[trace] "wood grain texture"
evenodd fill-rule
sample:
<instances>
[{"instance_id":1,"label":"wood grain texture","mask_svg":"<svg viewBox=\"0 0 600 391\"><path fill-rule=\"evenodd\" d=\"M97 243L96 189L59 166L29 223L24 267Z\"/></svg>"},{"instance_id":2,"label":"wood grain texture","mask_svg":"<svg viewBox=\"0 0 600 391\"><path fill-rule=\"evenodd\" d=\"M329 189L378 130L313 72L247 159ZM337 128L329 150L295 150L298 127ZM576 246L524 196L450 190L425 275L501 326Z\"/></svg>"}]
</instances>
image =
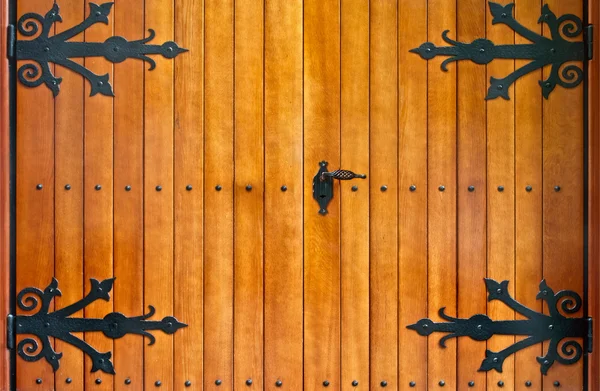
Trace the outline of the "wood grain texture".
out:
<instances>
[{"instance_id":1,"label":"wood grain texture","mask_svg":"<svg viewBox=\"0 0 600 391\"><path fill-rule=\"evenodd\" d=\"M428 132L427 128L428 108L427 74L424 70L425 65L420 57L408 51L427 41L427 0L398 0L398 33L399 149L399 166L398 170L399 194L399 289L399 390L413 390L409 382L414 381L417 388L425 389L427 382L427 338L419 338L405 327L427 316L428 230L427 226L428 220L427 204L428 192L427 164L428 160ZM406 191L413 185L417 187L415 192Z\"/></svg>"},{"instance_id":2,"label":"wood grain texture","mask_svg":"<svg viewBox=\"0 0 600 391\"><path fill-rule=\"evenodd\" d=\"M543 104L543 275L549 286L556 290L570 289L582 294L583 286L583 161L583 89L581 85L573 89L557 88ZM581 389L583 382L583 364L582 360L573 366L554 366L543 380L545 389L551 389L553 382L557 380L566 387L574 389ZM564 1L548 0L547 4L556 15L571 14L581 16L583 5L582 0ZM549 29L544 26L544 35L550 35ZM544 77L548 76L549 69L544 71ZM555 191L555 186L560 186L560 191ZM543 344L546 350L548 344Z\"/></svg>"},{"instance_id":3,"label":"wood grain texture","mask_svg":"<svg viewBox=\"0 0 600 391\"><path fill-rule=\"evenodd\" d=\"M487 218L487 276L497 281L509 280L509 291L512 296L515 291L515 225L514 150L515 146L514 111L514 100L506 100L500 98L487 101ZM500 389L499 382L503 382L505 388L514 388L514 355L504 361L502 374L492 370L487 373L488 389L495 390ZM514 44L514 31L504 25L492 25L492 18L488 17L486 21L487 38L496 44ZM514 60L496 59L487 66L488 76L504 77L514 71ZM493 319L514 319L516 313L498 300L488 304L488 315ZM496 336L487 342L487 349L496 352L501 350L515 342L514 336ZM510 91L514 96L514 88ZM506 0L503 4L510 3Z\"/></svg>"},{"instance_id":4,"label":"wood grain texture","mask_svg":"<svg viewBox=\"0 0 600 391\"><path fill-rule=\"evenodd\" d=\"M398 349L398 177L398 149L397 58L397 7L396 2L374 0L370 2L370 168L370 217L369 222L370 254L370 388L375 389L386 383L391 390L398 390L398 369L397 365ZM388 186L386 191L381 191L381 186Z\"/></svg>"},{"instance_id":5,"label":"wood grain texture","mask_svg":"<svg viewBox=\"0 0 600 391\"><path fill-rule=\"evenodd\" d=\"M456 67L450 67L448 73L440 70L441 58L428 61L428 223L428 316L438 320L438 310L446 306L446 315L456 316L456 269L457 265L456 250L457 237L456 228L456 179L457 175L456 126ZM430 388L439 387L439 382L444 381L447 388L456 390L456 340L448 341L444 350L439 347L438 338L428 338L428 384ZM456 31L456 3L442 0L429 0L428 5L428 31L435 33L428 39L436 45L444 44L439 34L445 30ZM440 191L440 186L444 186L444 191Z\"/></svg>"},{"instance_id":6,"label":"wood grain texture","mask_svg":"<svg viewBox=\"0 0 600 391\"><path fill-rule=\"evenodd\" d=\"M482 280L486 277L487 251L487 211L486 200L489 194L487 190L486 153L486 104L483 98L486 94L488 81L485 67L468 61L457 63L457 102L458 118L457 137L458 159L458 252L457 256L458 270L458 306L457 310L459 318L468 318L475 314L486 313L486 291ZM467 389L486 390L486 373L477 371L481 364L484 343L461 337L457 342L457 381L458 389ZM487 12L487 1L477 0L459 0L457 4L458 20L458 41L469 42L486 35L485 23ZM475 383L475 387L467 387L470 381ZM469 190L470 185L474 187L474 191Z\"/></svg>"},{"instance_id":7,"label":"wood grain texture","mask_svg":"<svg viewBox=\"0 0 600 391\"><path fill-rule=\"evenodd\" d=\"M339 183L334 183L334 197L328 207L329 214L323 216L318 213L319 208L312 195L312 181L319 168L319 161L328 161L330 170L340 168L340 38L339 1L305 0L304 5L304 191L304 378L304 389L310 391L322 389L324 381L328 381L332 387L340 389L340 195Z\"/></svg>"},{"instance_id":8,"label":"wood grain texture","mask_svg":"<svg viewBox=\"0 0 600 391\"><path fill-rule=\"evenodd\" d=\"M233 0L205 0L205 139L205 214L204 247L205 266L204 273L204 390L233 390L233 251L233 91ZM223 382L218 388L214 383L217 379ZM221 191L216 191L215 186L223 186Z\"/></svg>"},{"instance_id":9,"label":"wood grain texture","mask_svg":"<svg viewBox=\"0 0 600 391\"><path fill-rule=\"evenodd\" d=\"M55 99L55 213L55 259L54 274L60 284L62 295L55 298L56 309L60 309L82 299L84 286L83 271L84 256L83 251L83 192L83 178L84 120L83 116L84 96L84 81L81 76L63 68L55 67L56 77L62 78L61 93ZM64 359L55 375L57 390L76 390L84 388L84 357L82 351L69 344L57 339L55 343L55 351L63 353ZM84 21L84 1L75 1L63 5L61 11L63 23L56 23L56 34ZM83 35L78 35L73 41L83 41ZM73 315L77 317L83 317L83 310ZM65 382L66 378L72 378L70 385ZM66 184L71 186L70 191L65 188ZM82 64L83 60L77 59L78 64ZM78 337L82 338L83 334L79 333Z\"/></svg>"},{"instance_id":10,"label":"wood grain texture","mask_svg":"<svg viewBox=\"0 0 600 391\"><path fill-rule=\"evenodd\" d=\"M144 184L143 180L144 164L144 63L130 60L114 65L114 211L114 274L117 279L113 289L114 310L130 316L142 314L147 310L144 306L144 226ZM118 390L128 389L133 386L140 390L143 386L144 348L145 341L137 335L132 334L114 341L114 361L115 369L114 388ZM115 34L130 40L137 40L147 34L144 28L144 2L140 0L118 1L114 7ZM131 380L131 385L124 384L126 379ZM125 190L127 186L131 187L130 191Z\"/></svg>"},{"instance_id":11,"label":"wood grain texture","mask_svg":"<svg viewBox=\"0 0 600 391\"><path fill-rule=\"evenodd\" d=\"M204 130L203 126L204 106L203 96L204 90L204 1L199 1L175 2L175 42L189 50L175 59L174 115L175 121L174 148L174 216L175 220L174 233L174 316L190 326L178 331L174 336L174 390L184 390L187 381L191 382L191 387L202 390L203 380L203 312L204 303L203 274L204 267L203 248L203 208ZM191 190L186 189L191 184Z\"/></svg>"},{"instance_id":12,"label":"wood grain texture","mask_svg":"<svg viewBox=\"0 0 600 391\"><path fill-rule=\"evenodd\" d=\"M303 151L302 88L302 0L279 0L265 2L265 124L265 183L264 282L265 286L264 341L264 390L301 390L303 386L303 231L303 210L302 201L303 189L308 184L303 182L302 173ZM282 381L282 387L276 387L276 380ZM288 191L282 191L280 186L286 186Z\"/></svg>"},{"instance_id":13,"label":"wood grain texture","mask_svg":"<svg viewBox=\"0 0 600 391\"><path fill-rule=\"evenodd\" d=\"M542 79L541 69L525 76L516 81L513 94L515 105L515 245L515 298L521 303L539 312L543 310L543 303L536 299L539 288L537 283L542 279L542 156L542 105L543 98L540 94L540 87L538 81ZM541 345L536 345L515 354L515 390L542 390L542 377L536 357L544 355ZM541 33L542 29L538 22L540 7L540 0L519 0L516 4L515 14L520 23L532 30ZM514 39L517 44L528 42L517 34ZM516 60L515 67L519 68L528 62ZM532 387L524 386L527 381L531 381ZM531 186L531 191L527 192L527 186ZM517 319L524 318L517 314Z\"/></svg>"},{"instance_id":14,"label":"wood grain texture","mask_svg":"<svg viewBox=\"0 0 600 391\"><path fill-rule=\"evenodd\" d=\"M113 97L100 95L90 96L91 87L89 82L85 82L84 95L84 253L84 287L86 294L91 288L90 279L104 280L113 277L113 258L114 254L113 241L113 172L114 168L113 157ZM85 387L102 391L113 390L113 376L100 371L92 373L92 361L86 355L84 367ZM102 42L114 34L114 19L110 16L108 26L102 23L96 24L85 31L84 36L86 42ZM84 318L102 318L114 309L113 301L99 300L84 308ZM113 64L102 58L85 58L84 65L94 73L102 75L108 73L111 81L113 74ZM104 352L113 351L113 341L98 333L85 333L85 341L99 351ZM89 14L89 0L86 0L85 13ZM100 190L95 189L100 185ZM97 384L98 379L101 383Z\"/></svg>"},{"instance_id":15,"label":"wood grain texture","mask_svg":"<svg viewBox=\"0 0 600 391\"><path fill-rule=\"evenodd\" d=\"M173 270L174 231L173 186L174 136L173 106L174 102L174 66L172 60L156 57L158 71L145 70L144 101L144 119L145 123L144 140L144 302L146 309L150 304L156 308L156 318L160 319L173 314L173 295L174 279ZM163 389L174 390L173 377L173 336L158 332L155 345L144 347L144 387L148 389L155 387L155 382L160 381ZM145 2L145 26L156 30L156 41L163 42L174 39L174 5L172 1L164 0ZM156 186L161 186L160 192Z\"/></svg>"},{"instance_id":16,"label":"wood grain texture","mask_svg":"<svg viewBox=\"0 0 600 391\"><path fill-rule=\"evenodd\" d=\"M369 367L370 360L369 341L369 206L369 183L362 180L354 180L341 183L341 315L341 390L369 390ZM341 167L360 173L369 174L369 27L369 0L346 0L341 2ZM358 387L351 385L354 380L358 381ZM352 186L358 186L358 191L352 191Z\"/></svg>"},{"instance_id":17,"label":"wood grain texture","mask_svg":"<svg viewBox=\"0 0 600 391\"><path fill-rule=\"evenodd\" d=\"M248 380L252 381L252 388L263 389L263 254L264 217L263 210L264 188L264 136L263 117L264 91L263 87L264 19L264 3L251 0L236 0L234 15L235 46L234 59L235 74L234 79L235 156L234 193L234 381L234 388L245 387Z\"/></svg>"},{"instance_id":18,"label":"wood grain texture","mask_svg":"<svg viewBox=\"0 0 600 391\"><path fill-rule=\"evenodd\" d=\"M17 215L16 238L16 291L32 286L43 289L50 283L54 273L54 103L51 91L29 88L17 83L17 114L16 165L16 211ZM51 367L45 361L27 362L18 357L16 363L17 389L22 390L36 390L47 391L54 389L54 374ZM45 14L52 6L52 0L34 0L25 2L17 2L17 14L21 15L30 12ZM32 106L30 102L35 102L35 114L32 113ZM41 379L42 383L38 386L35 379ZM35 189L38 184L44 187L40 190ZM17 66L21 66L25 62L18 62ZM55 306L51 304L50 310ZM16 313L24 313L20 310Z\"/></svg>"}]
</instances>

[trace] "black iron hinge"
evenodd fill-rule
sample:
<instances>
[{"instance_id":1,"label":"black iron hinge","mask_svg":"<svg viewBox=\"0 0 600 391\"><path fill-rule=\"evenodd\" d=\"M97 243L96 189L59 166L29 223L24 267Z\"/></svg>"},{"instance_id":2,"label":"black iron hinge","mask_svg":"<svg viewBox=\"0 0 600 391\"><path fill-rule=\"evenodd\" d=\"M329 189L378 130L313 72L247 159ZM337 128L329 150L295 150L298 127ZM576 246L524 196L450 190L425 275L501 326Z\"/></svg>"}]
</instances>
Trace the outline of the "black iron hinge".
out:
<instances>
[{"instance_id":1,"label":"black iron hinge","mask_svg":"<svg viewBox=\"0 0 600 391\"><path fill-rule=\"evenodd\" d=\"M7 317L7 321L6 325L7 331L7 348L11 350L14 350L16 341L15 334L15 319L14 315L10 314Z\"/></svg>"},{"instance_id":2,"label":"black iron hinge","mask_svg":"<svg viewBox=\"0 0 600 391\"><path fill-rule=\"evenodd\" d=\"M593 351L593 320L590 316L587 320L588 325L588 329L586 341L587 341L587 353L592 353Z\"/></svg>"},{"instance_id":3,"label":"black iron hinge","mask_svg":"<svg viewBox=\"0 0 600 391\"><path fill-rule=\"evenodd\" d=\"M586 43L586 59L588 60L592 60L593 58L593 45L594 27L593 25L589 25L585 27L584 35L584 39Z\"/></svg>"},{"instance_id":4,"label":"black iron hinge","mask_svg":"<svg viewBox=\"0 0 600 391\"><path fill-rule=\"evenodd\" d=\"M15 55L16 35L15 30L15 26L11 24L10 23L7 27L7 56L9 59L13 59Z\"/></svg>"}]
</instances>

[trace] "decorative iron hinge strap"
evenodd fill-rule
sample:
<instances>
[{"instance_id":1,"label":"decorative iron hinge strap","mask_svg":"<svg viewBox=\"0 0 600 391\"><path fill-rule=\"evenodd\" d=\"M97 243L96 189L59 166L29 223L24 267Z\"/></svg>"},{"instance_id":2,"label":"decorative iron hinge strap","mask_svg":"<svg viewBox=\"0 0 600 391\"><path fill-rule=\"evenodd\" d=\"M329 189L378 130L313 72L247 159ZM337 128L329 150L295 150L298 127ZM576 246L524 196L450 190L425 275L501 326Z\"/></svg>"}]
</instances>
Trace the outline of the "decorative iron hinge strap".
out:
<instances>
[{"instance_id":1,"label":"decorative iron hinge strap","mask_svg":"<svg viewBox=\"0 0 600 391\"><path fill-rule=\"evenodd\" d=\"M586 337L587 343L587 353L592 353L593 351L593 320L591 317L587 319L588 326L587 339Z\"/></svg>"},{"instance_id":2,"label":"decorative iron hinge strap","mask_svg":"<svg viewBox=\"0 0 600 391\"><path fill-rule=\"evenodd\" d=\"M14 350L15 348L16 339L15 334L15 319L14 315L10 314L7 317L7 321L6 325L7 331L7 348L10 350Z\"/></svg>"},{"instance_id":3,"label":"decorative iron hinge strap","mask_svg":"<svg viewBox=\"0 0 600 391\"><path fill-rule=\"evenodd\" d=\"M15 30L15 26L11 24L10 23L7 27L7 56L9 59L13 59L15 55L16 35Z\"/></svg>"},{"instance_id":4,"label":"decorative iron hinge strap","mask_svg":"<svg viewBox=\"0 0 600 391\"><path fill-rule=\"evenodd\" d=\"M594 27L593 25L589 25L585 27L584 35L584 39L586 43L586 59L588 60L592 60L593 58L593 45Z\"/></svg>"}]
</instances>

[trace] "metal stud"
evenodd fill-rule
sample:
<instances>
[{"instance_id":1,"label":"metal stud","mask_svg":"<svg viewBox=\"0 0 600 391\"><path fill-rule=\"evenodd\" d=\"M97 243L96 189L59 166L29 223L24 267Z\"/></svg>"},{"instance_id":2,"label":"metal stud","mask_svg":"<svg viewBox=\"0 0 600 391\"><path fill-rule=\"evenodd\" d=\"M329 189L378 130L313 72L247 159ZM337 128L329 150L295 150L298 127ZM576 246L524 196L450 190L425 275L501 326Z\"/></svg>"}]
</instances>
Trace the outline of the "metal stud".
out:
<instances>
[{"instance_id":1,"label":"metal stud","mask_svg":"<svg viewBox=\"0 0 600 391\"><path fill-rule=\"evenodd\" d=\"M158 185L157 185L155 189L157 189L155 190L159 192L162 191L162 186Z\"/></svg>"},{"instance_id":2,"label":"metal stud","mask_svg":"<svg viewBox=\"0 0 600 391\"><path fill-rule=\"evenodd\" d=\"M382 185L380 189L382 192L388 191L386 190L388 189L387 185Z\"/></svg>"},{"instance_id":3,"label":"metal stud","mask_svg":"<svg viewBox=\"0 0 600 391\"><path fill-rule=\"evenodd\" d=\"M222 190L222 186L220 185L216 185L215 189L218 191L221 191Z\"/></svg>"},{"instance_id":4,"label":"metal stud","mask_svg":"<svg viewBox=\"0 0 600 391\"><path fill-rule=\"evenodd\" d=\"M36 187L37 190L41 190L43 189L43 185L41 184L37 184Z\"/></svg>"},{"instance_id":5,"label":"metal stud","mask_svg":"<svg viewBox=\"0 0 600 391\"><path fill-rule=\"evenodd\" d=\"M247 386L251 386L253 382L252 379L247 379L245 383L246 383Z\"/></svg>"},{"instance_id":6,"label":"metal stud","mask_svg":"<svg viewBox=\"0 0 600 391\"><path fill-rule=\"evenodd\" d=\"M158 380L155 382L155 386L157 387L160 387L162 384L160 380Z\"/></svg>"},{"instance_id":7,"label":"metal stud","mask_svg":"<svg viewBox=\"0 0 600 391\"><path fill-rule=\"evenodd\" d=\"M412 388L416 387L416 383L415 381L411 381L409 384L410 387Z\"/></svg>"},{"instance_id":8,"label":"metal stud","mask_svg":"<svg viewBox=\"0 0 600 391\"><path fill-rule=\"evenodd\" d=\"M245 191L251 191L252 189L252 185L248 184L245 189L247 190Z\"/></svg>"},{"instance_id":9,"label":"metal stud","mask_svg":"<svg viewBox=\"0 0 600 391\"><path fill-rule=\"evenodd\" d=\"M470 381L468 384L469 387L473 387L475 386L475 382L474 381Z\"/></svg>"},{"instance_id":10,"label":"metal stud","mask_svg":"<svg viewBox=\"0 0 600 391\"><path fill-rule=\"evenodd\" d=\"M126 185L128 186L125 186L125 190L129 192L130 190L131 192L132 187L130 185Z\"/></svg>"},{"instance_id":11,"label":"metal stud","mask_svg":"<svg viewBox=\"0 0 600 391\"><path fill-rule=\"evenodd\" d=\"M498 190L499 192L503 192L504 190L504 186L498 186Z\"/></svg>"},{"instance_id":12,"label":"metal stud","mask_svg":"<svg viewBox=\"0 0 600 391\"><path fill-rule=\"evenodd\" d=\"M417 187L416 189L416 185L411 185L409 189L412 193L413 192L416 191Z\"/></svg>"},{"instance_id":13,"label":"metal stud","mask_svg":"<svg viewBox=\"0 0 600 391\"><path fill-rule=\"evenodd\" d=\"M190 380L187 380L185 383L185 387L190 387L192 384Z\"/></svg>"},{"instance_id":14,"label":"metal stud","mask_svg":"<svg viewBox=\"0 0 600 391\"><path fill-rule=\"evenodd\" d=\"M220 386L222 383L223 382L219 379L218 379L216 380L215 381L215 385Z\"/></svg>"},{"instance_id":15,"label":"metal stud","mask_svg":"<svg viewBox=\"0 0 600 391\"><path fill-rule=\"evenodd\" d=\"M497 385L500 387L504 387L504 383L501 379L500 381L498 381Z\"/></svg>"},{"instance_id":16,"label":"metal stud","mask_svg":"<svg viewBox=\"0 0 600 391\"><path fill-rule=\"evenodd\" d=\"M532 190L532 186L531 185L527 185L526 187L526 191L529 192L533 191Z\"/></svg>"},{"instance_id":17,"label":"metal stud","mask_svg":"<svg viewBox=\"0 0 600 391\"><path fill-rule=\"evenodd\" d=\"M66 184L64 188L65 188L66 191L71 190L71 186L70 184Z\"/></svg>"},{"instance_id":18,"label":"metal stud","mask_svg":"<svg viewBox=\"0 0 600 391\"><path fill-rule=\"evenodd\" d=\"M352 382L352 386L355 387L356 387L360 384L359 383L357 380L353 380Z\"/></svg>"},{"instance_id":19,"label":"metal stud","mask_svg":"<svg viewBox=\"0 0 600 391\"><path fill-rule=\"evenodd\" d=\"M330 384L331 383L327 380L325 380L324 382L323 380L323 385L324 387L328 387Z\"/></svg>"},{"instance_id":20,"label":"metal stud","mask_svg":"<svg viewBox=\"0 0 600 391\"><path fill-rule=\"evenodd\" d=\"M98 191L102 189L102 186L99 184L98 183L95 187L95 190Z\"/></svg>"},{"instance_id":21,"label":"metal stud","mask_svg":"<svg viewBox=\"0 0 600 391\"><path fill-rule=\"evenodd\" d=\"M42 384L42 379L41 378L37 378L36 380L36 384Z\"/></svg>"},{"instance_id":22,"label":"metal stud","mask_svg":"<svg viewBox=\"0 0 600 391\"><path fill-rule=\"evenodd\" d=\"M388 384L387 381L383 380L385 381L381 381L380 384L381 387L387 387Z\"/></svg>"},{"instance_id":23,"label":"metal stud","mask_svg":"<svg viewBox=\"0 0 600 391\"><path fill-rule=\"evenodd\" d=\"M526 387L530 387L532 386L532 382L530 381L526 381L525 384Z\"/></svg>"},{"instance_id":24,"label":"metal stud","mask_svg":"<svg viewBox=\"0 0 600 391\"><path fill-rule=\"evenodd\" d=\"M71 384L72 383L72 379L70 378L66 378L65 382L68 384Z\"/></svg>"},{"instance_id":25,"label":"metal stud","mask_svg":"<svg viewBox=\"0 0 600 391\"><path fill-rule=\"evenodd\" d=\"M130 385L131 384L131 380L130 378L126 378L124 382L126 385Z\"/></svg>"},{"instance_id":26,"label":"metal stud","mask_svg":"<svg viewBox=\"0 0 600 391\"><path fill-rule=\"evenodd\" d=\"M441 192L445 191L445 186L441 185L438 187L439 192L440 191Z\"/></svg>"},{"instance_id":27,"label":"metal stud","mask_svg":"<svg viewBox=\"0 0 600 391\"><path fill-rule=\"evenodd\" d=\"M354 185L355 186L352 186L351 190L354 192L358 191L358 186Z\"/></svg>"},{"instance_id":28,"label":"metal stud","mask_svg":"<svg viewBox=\"0 0 600 391\"><path fill-rule=\"evenodd\" d=\"M275 384L277 386L275 387L280 387L282 386L282 382L281 380L277 380Z\"/></svg>"},{"instance_id":29,"label":"metal stud","mask_svg":"<svg viewBox=\"0 0 600 391\"><path fill-rule=\"evenodd\" d=\"M469 192L473 192L475 191L475 187L473 186L469 186L468 189Z\"/></svg>"},{"instance_id":30,"label":"metal stud","mask_svg":"<svg viewBox=\"0 0 600 391\"><path fill-rule=\"evenodd\" d=\"M558 381L554 381L553 385L555 386L553 387L560 387L561 385L559 381L557 380Z\"/></svg>"},{"instance_id":31,"label":"metal stud","mask_svg":"<svg viewBox=\"0 0 600 391\"><path fill-rule=\"evenodd\" d=\"M557 185L557 186L554 187L555 192L560 192L561 188L561 187Z\"/></svg>"},{"instance_id":32,"label":"metal stud","mask_svg":"<svg viewBox=\"0 0 600 391\"><path fill-rule=\"evenodd\" d=\"M282 185L281 187L281 191L284 192L286 192L288 189L286 185Z\"/></svg>"},{"instance_id":33,"label":"metal stud","mask_svg":"<svg viewBox=\"0 0 600 391\"><path fill-rule=\"evenodd\" d=\"M99 385L100 384L102 383L102 379L98 378L95 380L95 383Z\"/></svg>"},{"instance_id":34,"label":"metal stud","mask_svg":"<svg viewBox=\"0 0 600 391\"><path fill-rule=\"evenodd\" d=\"M188 191L191 191L193 188L191 184L189 184L186 186L186 190Z\"/></svg>"},{"instance_id":35,"label":"metal stud","mask_svg":"<svg viewBox=\"0 0 600 391\"><path fill-rule=\"evenodd\" d=\"M444 380L440 380L438 384L439 384L439 386L443 387L445 386L445 382Z\"/></svg>"}]
</instances>

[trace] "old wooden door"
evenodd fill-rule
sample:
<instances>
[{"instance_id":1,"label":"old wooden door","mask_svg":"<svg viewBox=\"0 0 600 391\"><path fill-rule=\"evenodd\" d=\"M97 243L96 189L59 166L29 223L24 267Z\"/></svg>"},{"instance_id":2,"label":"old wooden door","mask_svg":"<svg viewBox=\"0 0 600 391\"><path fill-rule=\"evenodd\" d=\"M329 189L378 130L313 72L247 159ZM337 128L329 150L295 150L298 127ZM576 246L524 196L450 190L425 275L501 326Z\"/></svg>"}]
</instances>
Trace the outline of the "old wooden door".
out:
<instances>
[{"instance_id":1,"label":"old wooden door","mask_svg":"<svg viewBox=\"0 0 600 391\"><path fill-rule=\"evenodd\" d=\"M583 0L498 0L501 4L477 0L127 0L98 5L80 0L16 0L15 27L16 126L14 136L15 201L14 230L16 313L8 320L13 337L16 390L291 390L554 390L582 390L586 385L586 360L589 342L586 303L587 165L585 61L587 54ZM339 168L368 176L345 181L334 179L351 173L317 174Z\"/></svg>"}]
</instances>

